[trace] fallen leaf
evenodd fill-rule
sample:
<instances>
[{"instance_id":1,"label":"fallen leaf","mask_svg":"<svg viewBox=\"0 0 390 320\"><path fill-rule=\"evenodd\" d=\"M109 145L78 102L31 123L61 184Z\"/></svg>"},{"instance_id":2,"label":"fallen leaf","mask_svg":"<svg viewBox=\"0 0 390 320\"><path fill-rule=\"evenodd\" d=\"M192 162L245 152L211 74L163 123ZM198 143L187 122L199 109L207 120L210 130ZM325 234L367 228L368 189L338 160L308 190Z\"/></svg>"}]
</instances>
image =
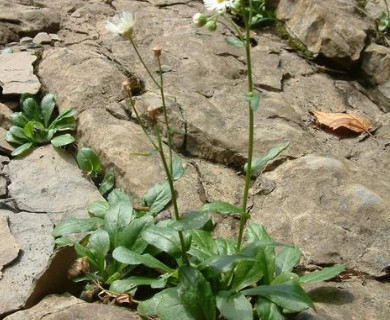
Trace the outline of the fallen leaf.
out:
<instances>
[{"instance_id":1,"label":"fallen leaf","mask_svg":"<svg viewBox=\"0 0 390 320\"><path fill-rule=\"evenodd\" d=\"M335 130L342 128L345 128L357 133L365 132L369 134L369 130L371 126L370 122L366 119L355 115L343 113L330 113L318 111L312 111L313 115L315 116L317 120L320 124L330 128L330 129Z\"/></svg>"}]
</instances>

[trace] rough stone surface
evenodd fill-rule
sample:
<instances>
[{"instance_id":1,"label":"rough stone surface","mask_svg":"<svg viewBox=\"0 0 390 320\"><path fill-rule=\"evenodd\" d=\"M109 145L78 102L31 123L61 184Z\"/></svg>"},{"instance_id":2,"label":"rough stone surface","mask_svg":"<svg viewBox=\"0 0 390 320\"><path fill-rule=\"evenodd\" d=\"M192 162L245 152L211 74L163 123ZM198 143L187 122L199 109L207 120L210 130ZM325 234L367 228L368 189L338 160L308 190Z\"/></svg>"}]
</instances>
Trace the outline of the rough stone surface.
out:
<instances>
[{"instance_id":1,"label":"rough stone surface","mask_svg":"<svg viewBox=\"0 0 390 320\"><path fill-rule=\"evenodd\" d=\"M0 126L5 129L9 129L11 123L10 118L11 114L13 113L11 109L6 105L2 103L0 103Z\"/></svg>"},{"instance_id":2,"label":"rough stone surface","mask_svg":"<svg viewBox=\"0 0 390 320\"><path fill-rule=\"evenodd\" d=\"M50 44L52 42L52 38L51 37L48 33L44 32L39 32L33 39L33 43L40 44Z\"/></svg>"},{"instance_id":3,"label":"rough stone surface","mask_svg":"<svg viewBox=\"0 0 390 320\"><path fill-rule=\"evenodd\" d=\"M9 211L1 210L0 215L9 219L10 230L12 235L20 246L20 248L23 253L18 260L3 269L3 279L1 280L0 301L0 317L5 314L17 310L24 305L28 297L34 281L39 277L40 273L44 270L53 251L53 243L51 235L53 225L47 215L28 212L13 213Z\"/></svg>"},{"instance_id":4,"label":"rough stone surface","mask_svg":"<svg viewBox=\"0 0 390 320\"><path fill-rule=\"evenodd\" d=\"M390 80L390 48L374 44L370 44L364 51L362 58L362 70L369 79L372 85L380 85Z\"/></svg>"},{"instance_id":5,"label":"rough stone surface","mask_svg":"<svg viewBox=\"0 0 390 320\"><path fill-rule=\"evenodd\" d=\"M366 33L371 24L366 20L357 16L351 16L351 11L353 11L355 6L355 1L346 1L330 0L325 2L320 0L301 0L297 1L285 0L281 0L276 11L276 16L286 22L288 29L292 32L292 36L297 37L309 50L315 54L321 54L327 58L346 66L356 63L360 59L360 54L365 45Z\"/></svg>"},{"instance_id":6,"label":"rough stone surface","mask_svg":"<svg viewBox=\"0 0 390 320\"><path fill-rule=\"evenodd\" d=\"M109 305L100 304L96 303L92 304L87 303L68 294L63 295L52 295L48 296L31 309L20 311L4 318L7 320L56 320L79 319L113 320L121 319L138 320L142 320L137 314L126 309Z\"/></svg>"},{"instance_id":7,"label":"rough stone surface","mask_svg":"<svg viewBox=\"0 0 390 320\"><path fill-rule=\"evenodd\" d=\"M19 244L15 240L10 232L8 224L8 218L5 216L0 216L0 235L2 242L0 245L0 272L3 268L3 266L8 264L18 257L18 255L20 248Z\"/></svg>"},{"instance_id":8,"label":"rough stone surface","mask_svg":"<svg viewBox=\"0 0 390 320\"><path fill-rule=\"evenodd\" d=\"M2 127L0 127L0 150L5 153L5 154L10 155L12 151L14 148L13 146L9 144L6 140L6 136L7 130Z\"/></svg>"},{"instance_id":9,"label":"rough stone surface","mask_svg":"<svg viewBox=\"0 0 390 320\"><path fill-rule=\"evenodd\" d=\"M3 95L14 95L26 93L36 94L40 88L40 82L33 72L33 63L37 60L37 56L28 52L17 52L12 54L0 55L0 85L3 90Z\"/></svg>"},{"instance_id":10,"label":"rough stone surface","mask_svg":"<svg viewBox=\"0 0 390 320\"><path fill-rule=\"evenodd\" d=\"M263 174L255 178L249 201L253 221L264 223L277 241L297 244L304 254L303 265L324 265L340 262L358 274L387 278L383 269L388 270L389 222L390 119L389 84L385 74L371 73L382 84L369 90L356 82L355 74L345 71L352 67L358 68L362 49L375 39L366 35L367 30L374 27L374 20L360 14L354 0L268 1L267 5L279 6L277 13L285 19L288 27L300 40L323 59L324 65L317 65L318 60L308 62L295 52L270 29L256 30L251 34L255 88L262 96L259 109L255 114L255 158L281 142L290 141L290 147L267 166ZM247 120L245 52L226 45L223 37L233 35L233 31L221 24L214 33L194 27L191 19L194 13L204 11L201 1L132 1L131 9L136 12L137 23L134 35L140 52L155 75L156 66L151 49L158 43L162 48L162 63L166 67L164 77L169 119L173 128L175 153L182 156L187 173L176 182L180 212L196 209L210 201L226 201L237 205L241 203L243 179L242 166L246 161ZM114 169L117 185L139 198L153 185L164 180L159 162L130 109L121 87L123 80L129 80L142 121L147 121L151 132L150 110L161 111L158 88L150 80L129 43L105 30L104 21L116 13L130 8L128 0L105 1L57 0L40 2L41 9L30 7L37 2L25 0L0 1L0 25L18 36L50 31L31 26L30 31L20 31L27 23L15 11L54 12L62 20L57 34L61 42L53 42L51 46L40 46L43 53L36 70L42 84L43 92L55 93L61 111L74 107L78 112L78 147L87 146L96 151L106 169ZM68 171L76 163L46 150L39 149L22 160L13 160L2 172L8 175L11 183L7 197L15 199L14 211L37 211L54 223L66 215L86 216L87 199L95 200L96 190L81 178L80 172ZM302 314L310 319L383 319L389 301L387 284L370 279L365 287L357 283L325 284L341 292L333 304L318 300L317 318L310 313ZM52 261L39 278L28 299L5 285L0 284L0 291L4 296L9 293L7 312L36 303L45 294L62 291L53 283L66 283L64 274L75 252L67 252ZM315 111L344 112L365 117L372 123L372 137L365 135L337 135L317 125L309 112ZM216 234L231 237L237 235L237 218L213 217L217 223ZM37 50L24 43L8 44L14 50ZM71 315L64 310L54 316L84 318L83 310ZM156 120L165 136L164 119L160 113ZM386 62L376 59L378 65L385 70ZM81 198L69 195L67 191L75 191ZM17 106L16 99L6 104ZM344 296L355 298L345 303ZM3 203L10 205L8 198Z\"/></svg>"},{"instance_id":11,"label":"rough stone surface","mask_svg":"<svg viewBox=\"0 0 390 320\"><path fill-rule=\"evenodd\" d=\"M329 283L310 285L306 287L316 306L316 312L312 311L305 312L293 318L295 320L339 320L386 319L390 311L390 285L387 283L382 284L375 281L360 281L354 280L341 283L333 284Z\"/></svg>"},{"instance_id":12,"label":"rough stone surface","mask_svg":"<svg viewBox=\"0 0 390 320\"><path fill-rule=\"evenodd\" d=\"M9 191L10 197L14 200L17 207L21 210L33 212L47 213L55 224L66 217L84 217L86 213L85 210L91 202L101 199L101 196L93 184L83 177L74 160L70 154L48 145L49 146L39 147L26 157L9 163L9 178L12 182L9 186Z\"/></svg>"}]
</instances>

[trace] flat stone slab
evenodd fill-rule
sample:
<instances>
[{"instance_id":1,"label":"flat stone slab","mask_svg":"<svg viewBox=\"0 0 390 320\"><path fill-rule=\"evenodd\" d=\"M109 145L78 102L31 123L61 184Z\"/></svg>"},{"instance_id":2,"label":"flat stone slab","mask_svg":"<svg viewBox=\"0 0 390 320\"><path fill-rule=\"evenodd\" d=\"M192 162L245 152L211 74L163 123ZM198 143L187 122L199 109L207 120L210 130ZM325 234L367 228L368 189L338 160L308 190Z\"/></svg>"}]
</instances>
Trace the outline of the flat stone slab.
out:
<instances>
[{"instance_id":1,"label":"flat stone slab","mask_svg":"<svg viewBox=\"0 0 390 320\"><path fill-rule=\"evenodd\" d=\"M68 294L62 295L52 295L48 296L35 306L27 310L19 311L3 319L10 320L56 320L79 319L110 320L117 320L121 319L134 320L141 320L141 317L135 313L124 308L96 303L91 304L77 298Z\"/></svg>"},{"instance_id":2,"label":"flat stone slab","mask_svg":"<svg viewBox=\"0 0 390 320\"><path fill-rule=\"evenodd\" d=\"M63 219L70 217L78 217L82 218L87 216L87 208L89 204L97 200L101 200L102 197L94 185L84 177L70 153L57 149L50 145L36 148L32 153L21 159L12 160L9 164L9 178L12 182L9 186L9 195L15 201L17 208L24 211L44 213L48 214L53 223L57 223Z\"/></svg>"},{"instance_id":3,"label":"flat stone slab","mask_svg":"<svg viewBox=\"0 0 390 320\"><path fill-rule=\"evenodd\" d=\"M33 63L37 60L37 56L29 52L18 52L14 53L0 55L0 85L3 89L3 95L19 95L25 93L36 94L39 90L41 85L37 77L33 72Z\"/></svg>"},{"instance_id":4,"label":"flat stone slab","mask_svg":"<svg viewBox=\"0 0 390 320\"><path fill-rule=\"evenodd\" d=\"M0 244L0 272L3 266L8 264L18 257L18 255L20 248L19 244L15 240L15 239L10 232L8 224L8 218L5 216L0 216L0 239L2 240Z\"/></svg>"}]
</instances>

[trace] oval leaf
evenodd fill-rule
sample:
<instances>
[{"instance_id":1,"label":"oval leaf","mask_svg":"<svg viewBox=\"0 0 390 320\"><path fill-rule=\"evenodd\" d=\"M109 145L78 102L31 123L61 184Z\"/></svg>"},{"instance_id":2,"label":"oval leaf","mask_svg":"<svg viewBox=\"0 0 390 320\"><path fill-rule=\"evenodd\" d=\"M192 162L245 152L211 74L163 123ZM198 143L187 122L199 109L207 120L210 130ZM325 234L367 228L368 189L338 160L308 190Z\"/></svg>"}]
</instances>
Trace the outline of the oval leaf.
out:
<instances>
[{"instance_id":1,"label":"oval leaf","mask_svg":"<svg viewBox=\"0 0 390 320\"><path fill-rule=\"evenodd\" d=\"M244 43L239 39L235 37L229 36L227 37L225 37L225 42L230 45L237 48L242 48L244 47Z\"/></svg>"},{"instance_id":2,"label":"oval leaf","mask_svg":"<svg viewBox=\"0 0 390 320\"><path fill-rule=\"evenodd\" d=\"M225 319L230 320L238 320L236 319L245 320L252 320L253 318L252 309L252 305L245 296L240 293L222 291L218 293L216 299L217 307L220 312Z\"/></svg>"},{"instance_id":3,"label":"oval leaf","mask_svg":"<svg viewBox=\"0 0 390 320\"><path fill-rule=\"evenodd\" d=\"M81 233L96 230L99 226L103 224L103 220L96 217L81 219L75 219L65 220L61 222L56 226L52 232L52 237L59 237L68 234L77 233Z\"/></svg>"},{"instance_id":4,"label":"oval leaf","mask_svg":"<svg viewBox=\"0 0 390 320\"><path fill-rule=\"evenodd\" d=\"M320 282L331 279L332 278L338 275L344 271L345 271L345 267L342 265L336 265L332 267L326 267L321 270L313 272L312 272L301 277L300 280L301 283L309 283Z\"/></svg>"},{"instance_id":5,"label":"oval leaf","mask_svg":"<svg viewBox=\"0 0 390 320\"><path fill-rule=\"evenodd\" d=\"M179 220L174 221L171 225L171 227L177 230L183 231L186 230L191 230L200 229L206 225L210 220L208 214L196 212L189 212L191 213L187 213Z\"/></svg>"},{"instance_id":6,"label":"oval leaf","mask_svg":"<svg viewBox=\"0 0 390 320\"><path fill-rule=\"evenodd\" d=\"M228 203L224 202L212 202L204 205L201 209L202 212L213 212L221 214L238 214L242 212L242 209Z\"/></svg>"},{"instance_id":7,"label":"oval leaf","mask_svg":"<svg viewBox=\"0 0 390 320\"><path fill-rule=\"evenodd\" d=\"M46 128L47 128L50 122L50 119L52 115L55 105L56 104L54 95L52 93L48 93L50 94L45 95L41 102L41 111L43 119L43 123Z\"/></svg>"},{"instance_id":8,"label":"oval leaf","mask_svg":"<svg viewBox=\"0 0 390 320\"><path fill-rule=\"evenodd\" d=\"M86 172L89 174L95 175L96 173L100 172L101 168L101 166L99 158L93 150L89 148L82 148L78 151L76 159L79 167L82 171Z\"/></svg>"},{"instance_id":9,"label":"oval leaf","mask_svg":"<svg viewBox=\"0 0 390 320\"><path fill-rule=\"evenodd\" d=\"M59 136L58 136L51 139L51 142L53 146L58 147L62 147L70 144L74 142L75 140L75 139L72 135L68 134L64 134Z\"/></svg>"},{"instance_id":10,"label":"oval leaf","mask_svg":"<svg viewBox=\"0 0 390 320\"><path fill-rule=\"evenodd\" d=\"M31 151L31 150L33 147L34 146L33 143L29 142L18 147L11 152L11 156L15 156L14 157L26 154L27 152Z\"/></svg>"}]
</instances>

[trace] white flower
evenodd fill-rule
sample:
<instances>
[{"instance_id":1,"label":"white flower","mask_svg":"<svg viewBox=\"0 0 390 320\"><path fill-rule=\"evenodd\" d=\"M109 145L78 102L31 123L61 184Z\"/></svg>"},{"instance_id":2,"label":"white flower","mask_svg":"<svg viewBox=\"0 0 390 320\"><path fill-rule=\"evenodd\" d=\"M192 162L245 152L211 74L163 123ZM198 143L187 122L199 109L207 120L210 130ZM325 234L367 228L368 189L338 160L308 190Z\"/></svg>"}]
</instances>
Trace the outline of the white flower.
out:
<instances>
[{"instance_id":1,"label":"white flower","mask_svg":"<svg viewBox=\"0 0 390 320\"><path fill-rule=\"evenodd\" d=\"M115 34L119 35L126 39L131 39L133 33L135 22L135 18L133 13L129 11L126 11L116 15L110 20L106 22L106 29L111 32Z\"/></svg>"},{"instance_id":2,"label":"white flower","mask_svg":"<svg viewBox=\"0 0 390 320\"><path fill-rule=\"evenodd\" d=\"M207 10L213 10L217 11L221 13L226 11L226 8L229 8L232 4L232 0L203 0L205 6Z\"/></svg>"}]
</instances>

